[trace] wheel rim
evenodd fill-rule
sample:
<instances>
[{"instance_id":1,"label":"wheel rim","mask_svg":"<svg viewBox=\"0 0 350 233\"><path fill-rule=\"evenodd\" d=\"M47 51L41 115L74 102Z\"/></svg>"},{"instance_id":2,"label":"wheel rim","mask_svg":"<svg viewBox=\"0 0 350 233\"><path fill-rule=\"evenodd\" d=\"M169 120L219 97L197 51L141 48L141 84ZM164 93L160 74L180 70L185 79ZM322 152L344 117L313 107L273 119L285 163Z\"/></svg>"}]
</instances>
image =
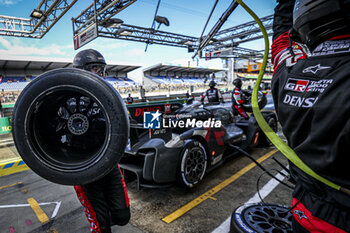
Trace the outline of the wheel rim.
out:
<instances>
[{"instance_id":1,"label":"wheel rim","mask_svg":"<svg viewBox=\"0 0 350 233\"><path fill-rule=\"evenodd\" d=\"M29 140L37 159L41 160L44 164L56 170L73 172L88 168L98 161L103 155L103 153L109 140L109 120L105 110L99 101L91 94L77 87L57 87L44 92L35 100L29 109L26 125L27 133L30 135Z\"/></svg>"},{"instance_id":2,"label":"wheel rim","mask_svg":"<svg viewBox=\"0 0 350 233\"><path fill-rule=\"evenodd\" d=\"M194 147L188 150L188 152L184 162L183 174L186 181L191 184L195 184L199 182L202 178L204 174L206 167L206 160L204 152L201 147Z\"/></svg>"},{"instance_id":3,"label":"wheel rim","mask_svg":"<svg viewBox=\"0 0 350 233\"><path fill-rule=\"evenodd\" d=\"M291 211L288 211L289 207L279 205L269 204L263 204L259 205L253 205L249 207L245 208L240 216L243 220L244 224L250 229L257 232L268 233L292 233L292 219L293 217Z\"/></svg>"}]
</instances>

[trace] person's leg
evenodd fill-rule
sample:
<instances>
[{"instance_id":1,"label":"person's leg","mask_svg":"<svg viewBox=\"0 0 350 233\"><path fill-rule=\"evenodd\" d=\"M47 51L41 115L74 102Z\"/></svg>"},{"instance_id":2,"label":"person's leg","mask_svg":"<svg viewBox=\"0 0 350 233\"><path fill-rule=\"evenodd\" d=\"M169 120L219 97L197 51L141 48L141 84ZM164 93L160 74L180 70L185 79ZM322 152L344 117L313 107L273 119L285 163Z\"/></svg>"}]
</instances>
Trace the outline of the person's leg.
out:
<instances>
[{"instance_id":1,"label":"person's leg","mask_svg":"<svg viewBox=\"0 0 350 233\"><path fill-rule=\"evenodd\" d=\"M125 225L129 222L130 218L129 200L124 179L119 167L118 166L108 174L108 188L105 192L107 196L106 200L107 200L109 210L110 210L111 221L112 225Z\"/></svg>"},{"instance_id":2,"label":"person's leg","mask_svg":"<svg viewBox=\"0 0 350 233\"><path fill-rule=\"evenodd\" d=\"M76 187L80 187L80 194L77 193L80 201L84 207L84 211L90 223L90 231L98 233L111 233L110 222L110 218L108 208L103 191L104 182L102 179L90 184L85 185L81 186L75 186L76 191L78 191Z\"/></svg>"},{"instance_id":3,"label":"person's leg","mask_svg":"<svg viewBox=\"0 0 350 233\"><path fill-rule=\"evenodd\" d=\"M249 119L249 115L247 113L242 107L243 106L237 105L234 106L234 107L237 113L242 117L246 119Z\"/></svg>"},{"instance_id":4,"label":"person's leg","mask_svg":"<svg viewBox=\"0 0 350 233\"><path fill-rule=\"evenodd\" d=\"M74 186L77 196L84 209L84 212L89 222L90 231L94 233L101 233L101 231L99 223L94 209L91 204L83 187L81 186Z\"/></svg>"}]
</instances>

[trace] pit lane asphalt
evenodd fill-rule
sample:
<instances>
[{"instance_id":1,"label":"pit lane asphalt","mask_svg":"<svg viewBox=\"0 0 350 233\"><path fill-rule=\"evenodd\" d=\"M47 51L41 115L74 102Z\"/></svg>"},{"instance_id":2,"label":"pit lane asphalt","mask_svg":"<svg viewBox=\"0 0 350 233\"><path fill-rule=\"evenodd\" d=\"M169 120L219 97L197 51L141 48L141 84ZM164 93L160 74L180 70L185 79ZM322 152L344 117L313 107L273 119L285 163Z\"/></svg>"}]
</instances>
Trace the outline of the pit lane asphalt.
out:
<instances>
[{"instance_id":1,"label":"pit lane asphalt","mask_svg":"<svg viewBox=\"0 0 350 233\"><path fill-rule=\"evenodd\" d=\"M210 173L206 175L199 187L189 191L175 185L171 187L159 189L148 189L136 190L136 183L132 182L127 184L130 201L132 217L129 224L123 227L113 226L112 232L138 233L143 232L167 233L190 232L211 232L230 216L235 208L243 204L257 192L256 184L259 177L263 172L256 166L248 170L243 170L253 162L242 155L238 155ZM88 222L81 206L72 187L55 184L45 180L28 170L14 174L0 177L0 232L26 232L35 233L39 232L62 233L82 233L89 232ZM279 184L263 201L270 203L282 204L290 206L291 202L291 190ZM272 159L273 156L286 165L286 159L278 152L261 163L268 169L282 170ZM256 160L275 148L258 148L248 151ZM161 220L180 209L181 210L176 219L168 223ZM190 204L203 199L203 195L214 189L218 192L208 196L197 205ZM264 174L258 187L261 187L269 181L270 177ZM223 183L233 176L237 176L237 179L223 187ZM189 210L184 212L182 206L190 205ZM7 148L8 151L15 151L15 148ZM274 175L277 171L271 171Z\"/></svg>"}]
</instances>

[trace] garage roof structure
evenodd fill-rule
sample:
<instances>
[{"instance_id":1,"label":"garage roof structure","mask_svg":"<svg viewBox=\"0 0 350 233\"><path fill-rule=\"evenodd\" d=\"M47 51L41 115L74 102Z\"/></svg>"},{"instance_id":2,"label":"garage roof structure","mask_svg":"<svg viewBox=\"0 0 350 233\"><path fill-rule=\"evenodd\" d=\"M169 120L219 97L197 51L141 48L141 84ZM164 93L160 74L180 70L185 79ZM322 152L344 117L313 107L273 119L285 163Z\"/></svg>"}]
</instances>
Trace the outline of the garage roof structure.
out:
<instances>
[{"instance_id":1,"label":"garage roof structure","mask_svg":"<svg viewBox=\"0 0 350 233\"><path fill-rule=\"evenodd\" d=\"M53 69L62 68L72 67L72 61L67 59L57 59L43 58L27 59L29 58L24 59L14 58L15 59L9 58L0 59L0 74L6 76L25 76L30 75L34 76L42 74L42 73ZM140 66L127 65L115 64L108 64L106 70L109 76L122 77L127 77L127 73L139 68Z\"/></svg>"}]
</instances>

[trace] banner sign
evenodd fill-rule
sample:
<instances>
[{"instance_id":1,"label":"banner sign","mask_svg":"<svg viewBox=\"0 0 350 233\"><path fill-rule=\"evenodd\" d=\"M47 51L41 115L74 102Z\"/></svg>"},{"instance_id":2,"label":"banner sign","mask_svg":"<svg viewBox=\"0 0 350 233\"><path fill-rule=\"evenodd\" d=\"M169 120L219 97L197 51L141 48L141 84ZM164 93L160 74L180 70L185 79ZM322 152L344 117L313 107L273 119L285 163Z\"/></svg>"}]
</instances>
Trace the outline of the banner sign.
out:
<instances>
[{"instance_id":1,"label":"banner sign","mask_svg":"<svg viewBox=\"0 0 350 233\"><path fill-rule=\"evenodd\" d=\"M9 133L12 131L12 118L10 117L3 117L1 118L0 119L0 134Z\"/></svg>"},{"instance_id":2,"label":"banner sign","mask_svg":"<svg viewBox=\"0 0 350 233\"><path fill-rule=\"evenodd\" d=\"M74 45L74 49L76 50L83 46L84 45L88 43L94 39L98 37L97 29L96 24L93 24L88 27L82 32L73 37Z\"/></svg>"}]
</instances>

